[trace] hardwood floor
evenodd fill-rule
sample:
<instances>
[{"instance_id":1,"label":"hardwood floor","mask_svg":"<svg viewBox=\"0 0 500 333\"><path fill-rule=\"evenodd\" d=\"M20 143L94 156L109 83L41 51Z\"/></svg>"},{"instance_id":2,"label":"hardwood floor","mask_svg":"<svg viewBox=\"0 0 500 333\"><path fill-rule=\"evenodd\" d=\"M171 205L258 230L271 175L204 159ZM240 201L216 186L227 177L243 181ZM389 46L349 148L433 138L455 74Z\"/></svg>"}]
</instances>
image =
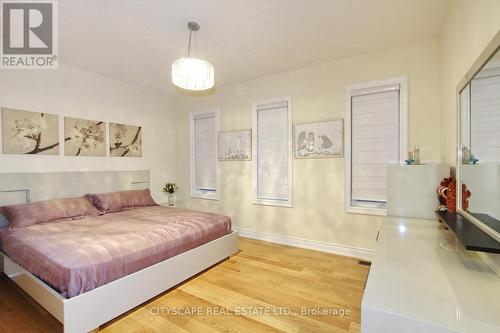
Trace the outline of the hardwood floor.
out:
<instances>
[{"instance_id":1,"label":"hardwood floor","mask_svg":"<svg viewBox=\"0 0 500 333\"><path fill-rule=\"evenodd\" d=\"M239 238L240 253L213 267L101 327L101 333L190 332L224 333L237 332L293 332L297 333L334 332L344 333L360 332L360 307L368 266L358 264L356 259L248 239ZM62 326L7 279L3 275L0 279L0 332L62 332Z\"/></svg>"}]
</instances>

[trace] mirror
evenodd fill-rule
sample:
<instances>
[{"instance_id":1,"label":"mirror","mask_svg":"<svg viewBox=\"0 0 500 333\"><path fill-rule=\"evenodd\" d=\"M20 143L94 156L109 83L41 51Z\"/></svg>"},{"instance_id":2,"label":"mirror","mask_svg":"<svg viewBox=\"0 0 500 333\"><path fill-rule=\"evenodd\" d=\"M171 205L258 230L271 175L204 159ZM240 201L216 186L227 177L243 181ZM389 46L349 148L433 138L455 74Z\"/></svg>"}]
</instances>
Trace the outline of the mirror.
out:
<instances>
[{"instance_id":1,"label":"mirror","mask_svg":"<svg viewBox=\"0 0 500 333\"><path fill-rule=\"evenodd\" d=\"M471 193L467 206L460 197L456 203L460 213L464 215L496 239L500 240L500 221L500 52L498 49L481 68L469 81L465 83L459 94L459 140L457 174L459 180ZM459 196L468 195L463 192Z\"/></svg>"}]
</instances>

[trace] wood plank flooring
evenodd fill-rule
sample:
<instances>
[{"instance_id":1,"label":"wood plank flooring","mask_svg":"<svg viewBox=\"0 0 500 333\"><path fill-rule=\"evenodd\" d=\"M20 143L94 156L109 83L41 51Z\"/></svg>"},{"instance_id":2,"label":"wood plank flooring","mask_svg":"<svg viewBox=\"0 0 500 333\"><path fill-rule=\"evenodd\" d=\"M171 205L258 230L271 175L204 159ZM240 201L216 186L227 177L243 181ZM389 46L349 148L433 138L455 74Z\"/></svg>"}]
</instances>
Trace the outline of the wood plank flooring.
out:
<instances>
[{"instance_id":1,"label":"wood plank flooring","mask_svg":"<svg viewBox=\"0 0 500 333\"><path fill-rule=\"evenodd\" d=\"M358 264L356 259L248 239L240 238L239 242L240 252L229 259L211 268L101 327L101 333L191 332L196 333L266 332L309 333L334 332L345 333L360 332L360 307L368 266ZM27 296L3 275L0 278L0 332L62 332L61 324Z\"/></svg>"}]
</instances>

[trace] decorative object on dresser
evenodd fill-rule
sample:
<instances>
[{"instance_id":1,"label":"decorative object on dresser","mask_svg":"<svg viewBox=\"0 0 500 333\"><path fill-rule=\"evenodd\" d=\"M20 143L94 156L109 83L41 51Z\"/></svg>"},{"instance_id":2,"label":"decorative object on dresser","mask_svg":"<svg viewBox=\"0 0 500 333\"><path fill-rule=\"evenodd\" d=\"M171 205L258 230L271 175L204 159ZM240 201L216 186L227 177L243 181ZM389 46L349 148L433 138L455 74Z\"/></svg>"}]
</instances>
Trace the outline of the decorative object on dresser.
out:
<instances>
[{"instance_id":1,"label":"decorative object on dresser","mask_svg":"<svg viewBox=\"0 0 500 333\"><path fill-rule=\"evenodd\" d=\"M413 151L409 151L408 154L407 160L405 160L405 164L408 165L414 165L415 159L414 161Z\"/></svg>"},{"instance_id":2,"label":"decorative object on dresser","mask_svg":"<svg viewBox=\"0 0 500 333\"><path fill-rule=\"evenodd\" d=\"M174 206L175 202L175 195L179 188L176 184L177 183L173 183L169 182L170 183L166 183L163 189L163 192L167 193L168 197L168 206Z\"/></svg>"},{"instance_id":3,"label":"decorative object on dresser","mask_svg":"<svg viewBox=\"0 0 500 333\"><path fill-rule=\"evenodd\" d=\"M110 156L129 157L142 157L142 128L139 126L133 126L121 124L114 123L110 123L109 130Z\"/></svg>"},{"instance_id":4,"label":"decorative object on dresser","mask_svg":"<svg viewBox=\"0 0 500 333\"><path fill-rule=\"evenodd\" d=\"M342 119L336 120L312 123L294 124L295 158L310 158L333 157L343 157L343 121Z\"/></svg>"},{"instance_id":5,"label":"decorative object on dresser","mask_svg":"<svg viewBox=\"0 0 500 333\"><path fill-rule=\"evenodd\" d=\"M106 156L105 135L105 122L66 117L64 118L65 140L65 156L99 156L104 157Z\"/></svg>"},{"instance_id":6,"label":"decorative object on dresser","mask_svg":"<svg viewBox=\"0 0 500 333\"><path fill-rule=\"evenodd\" d=\"M405 160L405 164L408 165L419 165L421 164L420 155L420 147L416 145L414 149L409 151L407 160Z\"/></svg>"},{"instance_id":7,"label":"decorative object on dresser","mask_svg":"<svg viewBox=\"0 0 500 333\"><path fill-rule=\"evenodd\" d=\"M3 154L28 154L51 155L59 155L59 118L57 115L19 110L6 108L2 108L2 124Z\"/></svg>"},{"instance_id":8,"label":"decorative object on dresser","mask_svg":"<svg viewBox=\"0 0 500 333\"><path fill-rule=\"evenodd\" d=\"M251 142L252 138L251 130L241 130L243 131L223 132L219 132L218 137L218 159L223 161L246 160L251 160L252 158Z\"/></svg>"},{"instance_id":9,"label":"decorative object on dresser","mask_svg":"<svg viewBox=\"0 0 500 333\"><path fill-rule=\"evenodd\" d=\"M474 153L473 155L470 149L469 149L465 146L463 146L462 149L462 163L465 164L477 164L479 161L479 159L475 158Z\"/></svg>"},{"instance_id":10,"label":"decorative object on dresser","mask_svg":"<svg viewBox=\"0 0 500 333\"><path fill-rule=\"evenodd\" d=\"M445 206L448 211L452 212L456 212L456 198L457 200L456 191L456 179L453 177L449 177L442 180L439 187L437 188L438 198L440 206ZM468 207L468 200L471 196L471 192L467 188L465 184L462 184L462 208L467 211Z\"/></svg>"},{"instance_id":11,"label":"decorative object on dresser","mask_svg":"<svg viewBox=\"0 0 500 333\"><path fill-rule=\"evenodd\" d=\"M414 151L413 149L414 163L417 165L421 164L420 159L420 148L419 146L415 146Z\"/></svg>"}]
</instances>

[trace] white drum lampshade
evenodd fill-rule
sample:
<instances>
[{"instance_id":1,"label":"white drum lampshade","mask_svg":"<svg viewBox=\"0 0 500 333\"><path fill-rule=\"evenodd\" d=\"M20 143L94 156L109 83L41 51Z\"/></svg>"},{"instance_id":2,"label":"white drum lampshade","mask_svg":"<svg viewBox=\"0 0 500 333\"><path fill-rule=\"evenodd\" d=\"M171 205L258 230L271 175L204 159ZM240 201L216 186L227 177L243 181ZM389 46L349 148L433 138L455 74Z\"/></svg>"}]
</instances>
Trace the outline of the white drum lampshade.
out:
<instances>
[{"instance_id":1,"label":"white drum lampshade","mask_svg":"<svg viewBox=\"0 0 500 333\"><path fill-rule=\"evenodd\" d=\"M209 62L199 58L190 56L191 50L191 38L194 31L195 35L195 47L196 45L196 32L200 29L200 25L196 22L189 22L188 25L189 31L188 52L187 57L175 60L172 65L172 81L174 85L183 89L195 91L200 91L209 89L214 86L214 68Z\"/></svg>"},{"instance_id":2,"label":"white drum lampshade","mask_svg":"<svg viewBox=\"0 0 500 333\"><path fill-rule=\"evenodd\" d=\"M183 89L198 91L210 89L214 86L214 67L208 62L198 58L188 57L190 58L181 58L173 62L172 67L172 80L173 84Z\"/></svg>"}]
</instances>

